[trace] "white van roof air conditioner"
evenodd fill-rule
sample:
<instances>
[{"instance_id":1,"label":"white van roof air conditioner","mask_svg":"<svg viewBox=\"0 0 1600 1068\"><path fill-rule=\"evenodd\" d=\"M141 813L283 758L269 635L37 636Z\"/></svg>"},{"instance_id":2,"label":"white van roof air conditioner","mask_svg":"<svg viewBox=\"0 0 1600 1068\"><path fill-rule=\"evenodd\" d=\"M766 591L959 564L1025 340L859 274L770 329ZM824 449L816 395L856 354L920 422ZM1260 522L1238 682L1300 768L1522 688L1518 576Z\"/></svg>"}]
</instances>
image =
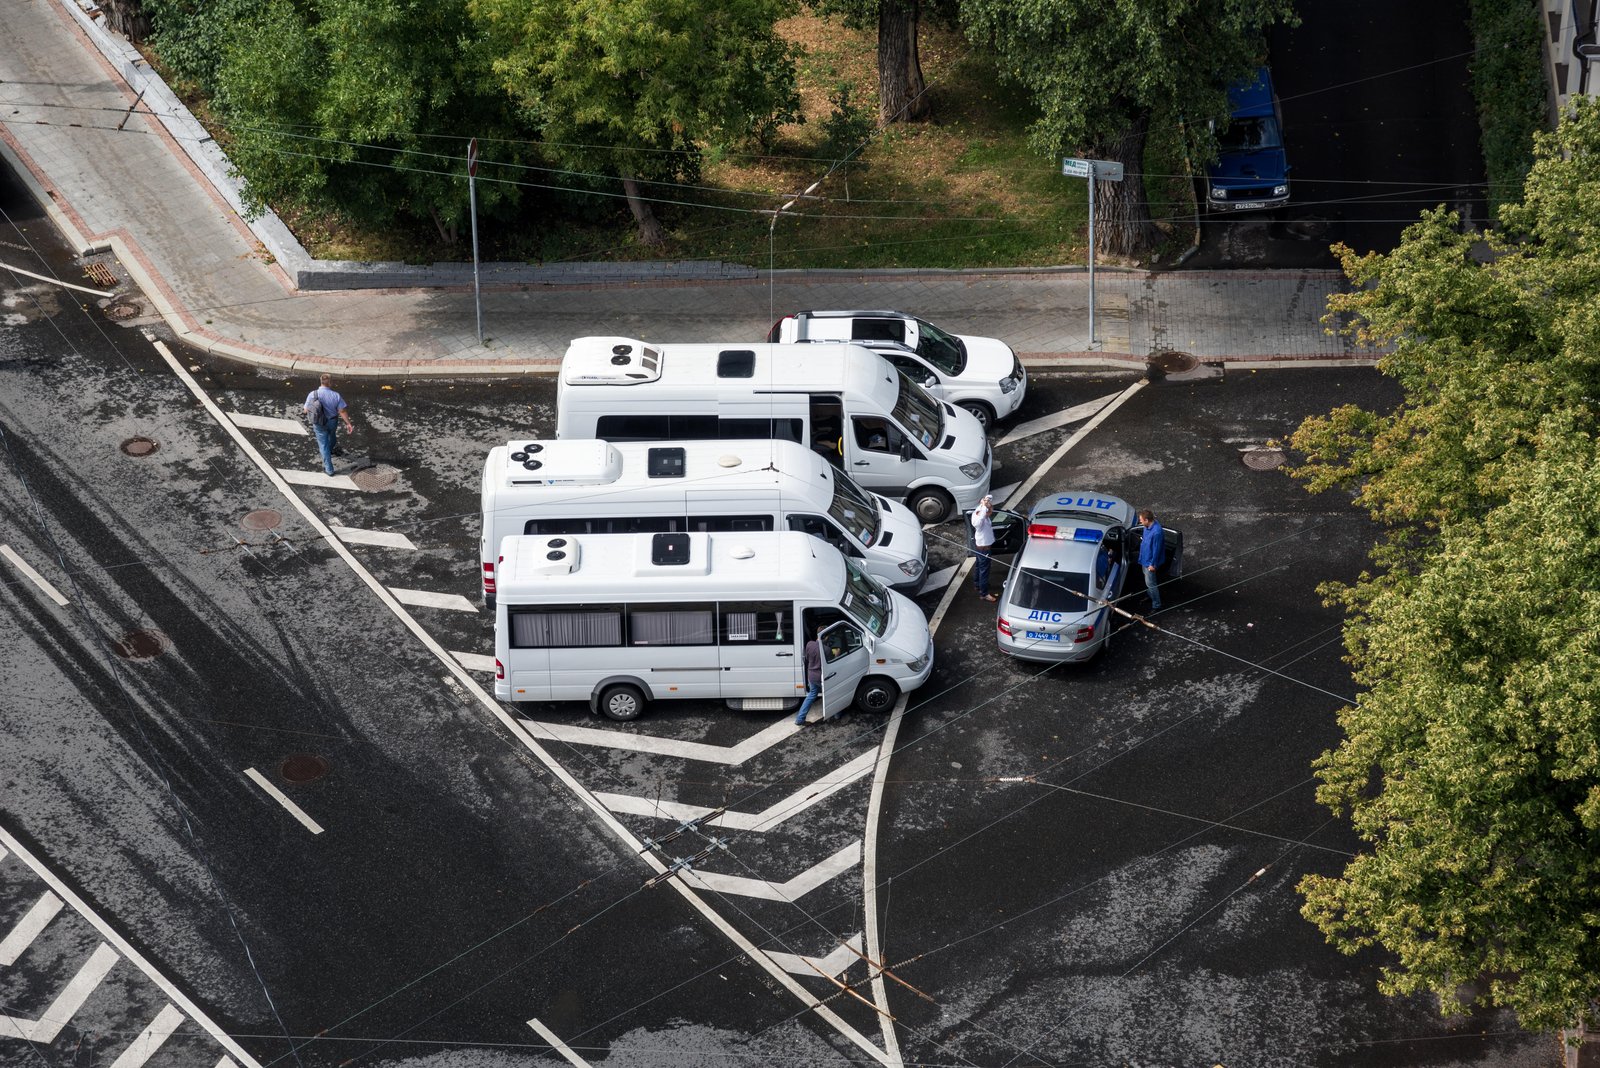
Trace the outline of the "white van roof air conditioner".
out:
<instances>
[{"instance_id":1,"label":"white van roof air conditioner","mask_svg":"<svg viewBox=\"0 0 1600 1068\"><path fill-rule=\"evenodd\" d=\"M525 440L508 442L504 484L509 486L606 485L614 482L621 476L622 458L617 449L606 441L597 439L549 440Z\"/></svg>"},{"instance_id":2,"label":"white van roof air conditioner","mask_svg":"<svg viewBox=\"0 0 1600 1068\"><path fill-rule=\"evenodd\" d=\"M636 339L617 337L584 337L571 341L563 363L563 379L568 384L638 384L660 379L661 350Z\"/></svg>"},{"instance_id":3,"label":"white van roof air conditioner","mask_svg":"<svg viewBox=\"0 0 1600 1068\"><path fill-rule=\"evenodd\" d=\"M531 538L520 544L511 574L503 576L512 581L567 574L577 570L580 562L580 548L578 539L569 535L557 535Z\"/></svg>"}]
</instances>

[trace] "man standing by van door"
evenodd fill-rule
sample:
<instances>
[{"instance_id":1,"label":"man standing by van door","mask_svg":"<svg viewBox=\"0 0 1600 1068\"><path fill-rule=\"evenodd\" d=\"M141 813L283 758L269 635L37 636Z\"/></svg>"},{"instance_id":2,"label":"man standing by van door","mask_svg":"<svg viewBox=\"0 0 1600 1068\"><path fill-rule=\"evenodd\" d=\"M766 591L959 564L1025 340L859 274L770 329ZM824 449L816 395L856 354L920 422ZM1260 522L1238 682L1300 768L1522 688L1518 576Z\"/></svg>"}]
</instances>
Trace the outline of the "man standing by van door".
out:
<instances>
[{"instance_id":1,"label":"man standing by van door","mask_svg":"<svg viewBox=\"0 0 1600 1068\"><path fill-rule=\"evenodd\" d=\"M1139 550L1139 563L1143 572L1151 605L1151 613L1160 611L1161 605L1158 587L1158 571L1166 561L1165 539L1164 530L1150 509L1141 509L1138 514L1138 521L1144 529Z\"/></svg>"},{"instance_id":2,"label":"man standing by van door","mask_svg":"<svg viewBox=\"0 0 1600 1068\"><path fill-rule=\"evenodd\" d=\"M808 633L808 637L803 650L803 659L807 690L806 697L799 708L794 721L797 726L806 726L809 707L821 692L822 678L822 660L821 649L816 630L812 628Z\"/></svg>"},{"instance_id":3,"label":"man standing by van door","mask_svg":"<svg viewBox=\"0 0 1600 1068\"><path fill-rule=\"evenodd\" d=\"M320 379L320 385L308 395L304 407L310 419L317 438L325 473L331 477L335 473L332 457L344 455L337 442L338 422L342 419L347 433L353 432L353 423L348 411L348 406L339 393L331 388L331 374L323 373Z\"/></svg>"},{"instance_id":4,"label":"man standing by van door","mask_svg":"<svg viewBox=\"0 0 1600 1068\"><path fill-rule=\"evenodd\" d=\"M985 495L972 514L971 521L975 551L975 567L974 578L976 591L982 600L995 602L998 598L989 592L990 559L995 539L992 523L993 504L991 495Z\"/></svg>"}]
</instances>

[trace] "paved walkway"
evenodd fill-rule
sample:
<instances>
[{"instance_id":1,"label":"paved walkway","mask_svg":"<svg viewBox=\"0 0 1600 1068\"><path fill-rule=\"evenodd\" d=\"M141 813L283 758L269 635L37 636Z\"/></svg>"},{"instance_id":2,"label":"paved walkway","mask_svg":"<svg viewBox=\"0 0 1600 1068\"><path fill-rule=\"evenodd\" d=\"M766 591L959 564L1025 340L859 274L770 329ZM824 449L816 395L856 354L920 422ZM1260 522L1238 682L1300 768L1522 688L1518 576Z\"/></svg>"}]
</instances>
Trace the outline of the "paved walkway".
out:
<instances>
[{"instance_id":1,"label":"paved walkway","mask_svg":"<svg viewBox=\"0 0 1600 1068\"><path fill-rule=\"evenodd\" d=\"M1337 272L1096 272L1098 351L1087 338L1088 283L1084 272L778 272L774 279L749 268L697 265L606 265L592 274L505 267L531 282L489 284L483 294L485 344L477 344L471 287L401 288L417 275L398 265L336 265L342 285L363 274L373 289L297 291L293 279L311 277L297 261L287 273L230 205L225 160L134 56L65 0L7 0L7 34L0 46L0 149L82 254L108 249L185 342L219 354L269 366L359 374L550 372L573 336L614 333L656 341L752 341L761 339L775 317L796 308L887 307L910 311L962 332L1004 337L1031 365L1129 363L1166 348L1189 352L1209 362L1310 363L1370 358L1321 325L1326 294L1344 284ZM270 244L276 240L270 219L256 225Z\"/></svg>"}]
</instances>

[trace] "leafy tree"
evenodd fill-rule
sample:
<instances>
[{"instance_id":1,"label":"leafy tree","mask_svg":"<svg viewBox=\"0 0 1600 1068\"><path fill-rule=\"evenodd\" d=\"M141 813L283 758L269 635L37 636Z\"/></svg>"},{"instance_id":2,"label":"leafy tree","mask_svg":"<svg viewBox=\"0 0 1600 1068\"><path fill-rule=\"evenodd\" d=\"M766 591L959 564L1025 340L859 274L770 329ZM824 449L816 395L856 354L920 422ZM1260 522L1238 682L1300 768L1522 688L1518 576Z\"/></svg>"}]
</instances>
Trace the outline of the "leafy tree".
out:
<instances>
[{"instance_id":1,"label":"leafy tree","mask_svg":"<svg viewBox=\"0 0 1600 1068\"><path fill-rule=\"evenodd\" d=\"M244 13L215 67L215 101L227 121L230 158L246 180L247 193L256 205L280 202L339 211L370 225L383 225L403 217L432 220L442 240L453 243L468 211L464 156L468 138L476 135L492 145L485 157L512 164L534 155L516 143L532 134L494 78L487 46L476 36L464 0L266 0ZM485 214L509 213L521 198L517 184L488 182L480 187L479 204Z\"/></svg>"},{"instance_id":2,"label":"leafy tree","mask_svg":"<svg viewBox=\"0 0 1600 1068\"><path fill-rule=\"evenodd\" d=\"M875 134L876 126L872 118L851 99L851 85L847 82L840 82L829 96L832 112L820 123L823 136L820 148L825 158L834 164L832 172L840 174L844 180L845 200L849 199L849 178L851 174L865 171L869 165L861 157L865 142Z\"/></svg>"},{"instance_id":3,"label":"leafy tree","mask_svg":"<svg viewBox=\"0 0 1600 1068\"><path fill-rule=\"evenodd\" d=\"M954 17L954 0L809 0L811 6L821 13L842 16L848 25L862 27L875 25L877 30L877 69L879 84L879 125L925 119L932 113L920 61L918 37L924 13L950 19Z\"/></svg>"},{"instance_id":4,"label":"leafy tree","mask_svg":"<svg viewBox=\"0 0 1600 1068\"><path fill-rule=\"evenodd\" d=\"M1347 812L1370 849L1336 877L1307 876L1303 912L1341 950L1380 946L1394 955L1381 980L1386 992L1433 992L1447 1011L1472 1002L1509 1006L1530 1029L1592 1023L1600 995L1600 425L1594 400L1600 386L1600 106L1591 102L1538 143L1522 203L1503 206L1500 235L1459 234L1445 212L1429 212L1388 256L1340 254L1358 290L1333 302L1372 340L1394 343L1379 365L1403 387L1404 401L1387 415L1347 407L1305 423L1293 440L1309 457L1297 473L1313 488L1347 487L1387 530L1376 556L1381 572L1327 591L1349 610L1345 641L1363 693L1339 715L1346 739L1318 760L1319 798L1337 812Z\"/></svg>"},{"instance_id":5,"label":"leafy tree","mask_svg":"<svg viewBox=\"0 0 1600 1068\"><path fill-rule=\"evenodd\" d=\"M472 10L498 53L494 66L502 84L544 134L546 152L572 168L618 175L645 244L662 245L666 238L640 187L643 180L670 180L693 170L702 148L767 137L780 123L797 120L799 113L792 48L774 33L774 23L792 10L790 0L471 0Z\"/></svg>"},{"instance_id":6,"label":"leafy tree","mask_svg":"<svg viewBox=\"0 0 1600 1068\"><path fill-rule=\"evenodd\" d=\"M1026 87L1042 114L1031 130L1032 145L1043 155L1079 154L1122 162L1125 180L1096 187L1099 251L1137 259L1156 241L1142 180L1142 156L1151 113L1159 104L1195 123L1228 116L1226 84L1256 67L1264 53L1263 30L1274 22L1292 19L1292 0L962 0L961 12L970 37L995 51L1001 77Z\"/></svg>"}]
</instances>

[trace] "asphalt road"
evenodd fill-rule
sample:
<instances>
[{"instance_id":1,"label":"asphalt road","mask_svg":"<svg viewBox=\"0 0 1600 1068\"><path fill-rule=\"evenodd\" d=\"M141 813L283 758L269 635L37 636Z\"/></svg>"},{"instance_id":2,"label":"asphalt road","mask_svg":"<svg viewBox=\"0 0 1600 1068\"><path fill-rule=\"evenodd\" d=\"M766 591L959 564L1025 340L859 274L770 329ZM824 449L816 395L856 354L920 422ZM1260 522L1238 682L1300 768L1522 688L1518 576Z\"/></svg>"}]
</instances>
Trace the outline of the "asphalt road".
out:
<instances>
[{"instance_id":1,"label":"asphalt road","mask_svg":"<svg viewBox=\"0 0 1600 1068\"><path fill-rule=\"evenodd\" d=\"M1307 871L1333 871L1357 843L1312 800L1309 761L1336 739L1333 712L1351 690L1332 614L1314 586L1358 572L1372 531L1336 497L1309 498L1278 471L1247 468L1241 455L1336 402L1391 403L1393 392L1367 369L1309 370L1156 381L1130 395L1043 477L1037 491L1097 488L1155 508L1187 535L1186 573L1156 631L1129 630L1092 666L1044 671L1004 659L993 647L993 609L963 589L919 598L938 623L935 678L911 699L892 754L878 751L890 721L859 715L798 733L781 718L675 701L626 726L591 719L580 704L501 708L476 696L491 626L476 604L477 480L487 445L551 429L550 382L366 383L346 389L359 430L346 443L354 476L327 483L295 414L310 384L181 356L215 417L134 323L114 324L91 298L7 278L0 350L0 538L67 597L64 607L4 562L0 640L12 653L0 689L0 822L198 1006L161 1049L162 1063L216 1066L218 1044L191 1017L204 1013L261 1065L558 1063L545 1044L564 1041L578 1062L639 1065L885 1063L887 1034L906 1064L1543 1064L1549 1039L1518 1033L1501 1013L1444 1022L1421 999L1383 1000L1374 991L1376 956L1339 957L1298 917L1294 882ZM0 1038L0 1062L111 1063L169 998L119 949L116 966L49 1042ZM101 936L67 909L0 976L7 1013L35 1012L80 974ZM1026 407L1002 434L1066 409L1119 396L1130 375L1036 374ZM1003 484L1029 477L1087 423L1082 415L997 446ZM19 930L43 893L42 875L0 857L0 932ZM83 280L9 204L8 251ZM872 991L860 956L871 908L895 979ZM710 847L694 871L652 889L642 851L669 860ZM936 570L964 558L959 526L929 528ZM652 850L688 813L726 807L728 815ZM125 659L112 646L135 631L160 632L152 657ZM883 768L881 817L870 823L874 763ZM159 445L142 457L118 449L135 436Z\"/></svg>"}]
</instances>

